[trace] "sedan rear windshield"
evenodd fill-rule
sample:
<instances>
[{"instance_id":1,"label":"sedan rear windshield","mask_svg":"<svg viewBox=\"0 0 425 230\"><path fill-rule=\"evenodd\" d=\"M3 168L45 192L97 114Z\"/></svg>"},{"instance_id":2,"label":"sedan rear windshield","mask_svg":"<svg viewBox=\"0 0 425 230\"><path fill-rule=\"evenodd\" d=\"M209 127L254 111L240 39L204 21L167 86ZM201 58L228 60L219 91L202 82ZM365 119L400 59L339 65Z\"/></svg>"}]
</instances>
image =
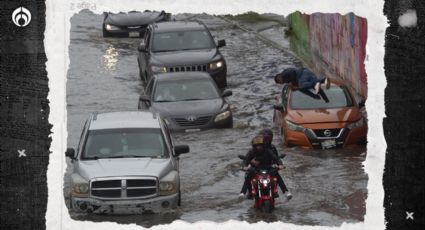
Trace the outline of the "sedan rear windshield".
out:
<instances>
[{"instance_id":1,"label":"sedan rear windshield","mask_svg":"<svg viewBox=\"0 0 425 230\"><path fill-rule=\"evenodd\" d=\"M155 89L153 98L155 102L166 102L179 101L202 100L215 99L220 97L217 89L212 81L207 79L203 80L192 80L168 81L158 82Z\"/></svg>"},{"instance_id":2,"label":"sedan rear windshield","mask_svg":"<svg viewBox=\"0 0 425 230\"><path fill-rule=\"evenodd\" d=\"M291 96L291 109L309 109L330 108L349 107L353 106L353 102L351 97L346 88L340 87L332 87L328 89L323 89L324 95L320 95L314 96L310 91L306 92L302 90L296 89L292 91Z\"/></svg>"},{"instance_id":3,"label":"sedan rear windshield","mask_svg":"<svg viewBox=\"0 0 425 230\"><path fill-rule=\"evenodd\" d=\"M168 151L162 134L160 128L132 128L130 129L115 129L93 130L89 130L88 137L85 143L82 159L120 158L144 157L159 158L163 158L168 157Z\"/></svg>"},{"instance_id":4,"label":"sedan rear windshield","mask_svg":"<svg viewBox=\"0 0 425 230\"><path fill-rule=\"evenodd\" d=\"M215 47L212 38L206 30L200 30L198 31L180 31L170 32L156 33L153 38L152 45L152 52L162 52L183 50L202 49L210 49Z\"/></svg>"}]
</instances>

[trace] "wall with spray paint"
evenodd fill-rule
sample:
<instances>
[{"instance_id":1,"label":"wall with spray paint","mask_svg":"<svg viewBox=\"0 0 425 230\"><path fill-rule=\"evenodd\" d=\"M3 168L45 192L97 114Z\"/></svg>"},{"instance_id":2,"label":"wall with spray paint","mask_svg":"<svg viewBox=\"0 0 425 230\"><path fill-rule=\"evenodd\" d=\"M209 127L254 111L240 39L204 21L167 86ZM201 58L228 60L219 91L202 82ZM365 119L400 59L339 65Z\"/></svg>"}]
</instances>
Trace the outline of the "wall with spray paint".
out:
<instances>
[{"instance_id":1,"label":"wall with spray paint","mask_svg":"<svg viewBox=\"0 0 425 230\"><path fill-rule=\"evenodd\" d=\"M366 53L365 49L367 37L367 22L365 18L359 17L351 13L345 15L316 13L309 15L296 12L288 15L288 33L290 40L290 49L297 55L311 68L320 75L341 78L349 84L362 96L367 97L367 76L365 70L364 62Z\"/></svg>"}]
</instances>

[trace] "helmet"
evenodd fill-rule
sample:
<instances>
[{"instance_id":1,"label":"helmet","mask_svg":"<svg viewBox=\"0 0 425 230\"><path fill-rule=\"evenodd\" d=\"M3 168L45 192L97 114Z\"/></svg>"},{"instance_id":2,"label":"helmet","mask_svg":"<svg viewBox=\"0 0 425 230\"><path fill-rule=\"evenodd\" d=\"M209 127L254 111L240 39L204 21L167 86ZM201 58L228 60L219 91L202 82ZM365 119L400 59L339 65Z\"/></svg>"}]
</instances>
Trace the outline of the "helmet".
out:
<instances>
[{"instance_id":1,"label":"helmet","mask_svg":"<svg viewBox=\"0 0 425 230\"><path fill-rule=\"evenodd\" d=\"M267 144L271 144L273 139L273 132L270 128L266 128L262 130L259 133L260 136L261 134L264 138L264 142Z\"/></svg>"},{"instance_id":2,"label":"helmet","mask_svg":"<svg viewBox=\"0 0 425 230\"><path fill-rule=\"evenodd\" d=\"M252 140L251 142L252 146L260 145L264 145L265 141L264 143L264 137L262 136L255 136Z\"/></svg>"}]
</instances>

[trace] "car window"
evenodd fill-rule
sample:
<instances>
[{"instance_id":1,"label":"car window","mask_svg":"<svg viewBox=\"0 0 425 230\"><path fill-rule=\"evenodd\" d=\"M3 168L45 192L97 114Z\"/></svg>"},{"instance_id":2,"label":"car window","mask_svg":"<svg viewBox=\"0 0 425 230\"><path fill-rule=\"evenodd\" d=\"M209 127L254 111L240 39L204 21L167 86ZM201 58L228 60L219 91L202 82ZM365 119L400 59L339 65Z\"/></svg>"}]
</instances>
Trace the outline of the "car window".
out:
<instances>
[{"instance_id":1,"label":"car window","mask_svg":"<svg viewBox=\"0 0 425 230\"><path fill-rule=\"evenodd\" d=\"M169 102L173 101L194 100L205 100L219 98L220 96L212 81L205 80L192 80L188 81L170 81L158 82L156 85L153 98L154 102Z\"/></svg>"},{"instance_id":2,"label":"car window","mask_svg":"<svg viewBox=\"0 0 425 230\"><path fill-rule=\"evenodd\" d=\"M179 31L169 32L155 33L153 38L152 45L152 52L161 52L182 50L203 49L207 49L214 48L215 44L208 32L209 31L203 30L199 30L195 31Z\"/></svg>"},{"instance_id":3,"label":"car window","mask_svg":"<svg viewBox=\"0 0 425 230\"><path fill-rule=\"evenodd\" d=\"M327 108L331 108L348 107L353 106L353 101L351 97L346 88L340 87L332 87L328 89L323 89L324 93L328 100L326 100L321 96L315 96L311 94L306 93L301 90L297 89L292 90L291 95L291 109L310 109Z\"/></svg>"},{"instance_id":4,"label":"car window","mask_svg":"<svg viewBox=\"0 0 425 230\"><path fill-rule=\"evenodd\" d=\"M88 136L84 148L82 159L105 158L113 158L142 157L163 158L168 157L169 154L161 130L158 128L129 128L127 129L116 129L94 130L89 130Z\"/></svg>"}]
</instances>

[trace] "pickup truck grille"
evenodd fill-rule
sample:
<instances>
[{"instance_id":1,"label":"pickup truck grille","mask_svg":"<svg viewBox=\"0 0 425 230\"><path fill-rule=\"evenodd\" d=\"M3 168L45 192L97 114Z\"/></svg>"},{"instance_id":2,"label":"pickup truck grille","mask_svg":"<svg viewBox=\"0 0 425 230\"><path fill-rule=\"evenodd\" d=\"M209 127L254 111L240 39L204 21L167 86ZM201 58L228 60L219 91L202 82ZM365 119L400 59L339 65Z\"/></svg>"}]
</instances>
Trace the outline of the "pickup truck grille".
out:
<instances>
[{"instance_id":1,"label":"pickup truck grille","mask_svg":"<svg viewBox=\"0 0 425 230\"><path fill-rule=\"evenodd\" d=\"M174 120L178 125L186 127L187 126L198 126L205 125L210 121L211 117L212 116L204 116L202 117L198 117L193 120L189 120L186 118L174 118Z\"/></svg>"},{"instance_id":2,"label":"pickup truck grille","mask_svg":"<svg viewBox=\"0 0 425 230\"><path fill-rule=\"evenodd\" d=\"M123 199L144 198L148 198L157 195L157 182L156 178L151 178L98 178L91 181L91 196L96 197L103 199Z\"/></svg>"},{"instance_id":3,"label":"pickup truck grille","mask_svg":"<svg viewBox=\"0 0 425 230\"><path fill-rule=\"evenodd\" d=\"M201 71L206 72L207 70L207 65L194 65L190 66L185 66L169 67L169 72L184 72L197 71Z\"/></svg>"}]
</instances>

